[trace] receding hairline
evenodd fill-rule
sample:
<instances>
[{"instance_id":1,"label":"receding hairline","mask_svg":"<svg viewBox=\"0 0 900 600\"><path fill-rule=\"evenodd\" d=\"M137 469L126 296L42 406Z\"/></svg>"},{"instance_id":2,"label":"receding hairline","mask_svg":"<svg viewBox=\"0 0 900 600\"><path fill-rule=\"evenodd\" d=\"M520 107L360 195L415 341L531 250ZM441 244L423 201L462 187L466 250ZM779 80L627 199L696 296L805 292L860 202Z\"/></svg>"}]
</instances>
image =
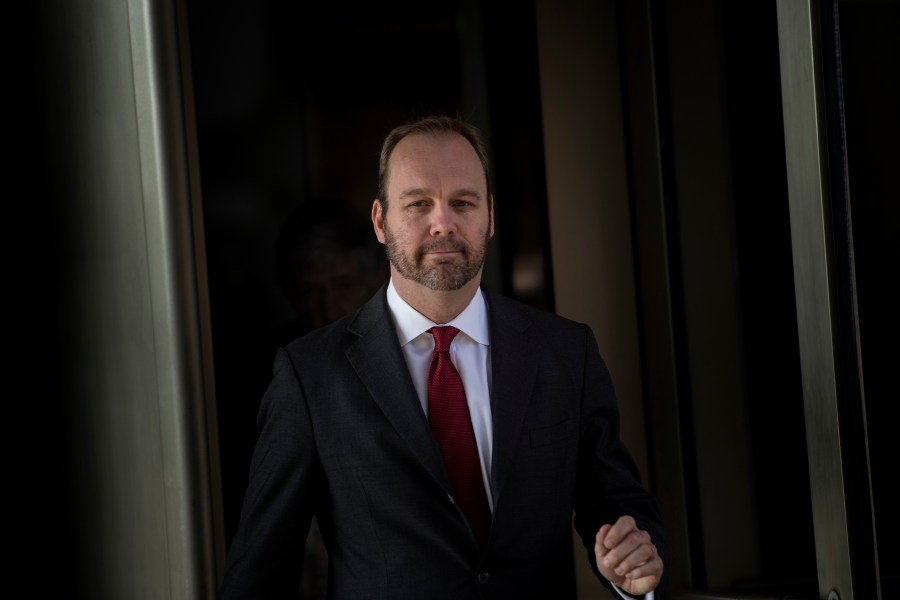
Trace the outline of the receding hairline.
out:
<instances>
[{"instance_id":1,"label":"receding hairline","mask_svg":"<svg viewBox=\"0 0 900 600\"><path fill-rule=\"evenodd\" d=\"M419 138L446 139L457 138L465 142L475 155L476 159L480 159L477 151L465 137L455 132L437 131L439 132L417 132L408 135L398 141L387 158L386 167L384 172L383 191L377 200L381 202L383 209L387 208L388 200L387 196L388 192L389 167L396 150L404 141ZM488 185L487 174L483 172L484 195L476 188L464 186L452 191L446 196L459 199L470 198L479 202L484 201L489 202L489 209L492 208L492 197ZM414 185L400 191L396 199L401 200L412 197L434 197L437 192L429 187Z\"/></svg>"},{"instance_id":2,"label":"receding hairline","mask_svg":"<svg viewBox=\"0 0 900 600\"><path fill-rule=\"evenodd\" d=\"M385 138L383 142L379 159L378 185L377 198L382 204L385 209L387 205L387 181L389 174L390 160L399 144L405 139L420 136L436 138L450 138L457 136L467 142L474 152L482 167L487 197L491 199L489 169L485 143L480 131L477 127L458 118L442 116L432 116L404 124L394 128Z\"/></svg>"}]
</instances>

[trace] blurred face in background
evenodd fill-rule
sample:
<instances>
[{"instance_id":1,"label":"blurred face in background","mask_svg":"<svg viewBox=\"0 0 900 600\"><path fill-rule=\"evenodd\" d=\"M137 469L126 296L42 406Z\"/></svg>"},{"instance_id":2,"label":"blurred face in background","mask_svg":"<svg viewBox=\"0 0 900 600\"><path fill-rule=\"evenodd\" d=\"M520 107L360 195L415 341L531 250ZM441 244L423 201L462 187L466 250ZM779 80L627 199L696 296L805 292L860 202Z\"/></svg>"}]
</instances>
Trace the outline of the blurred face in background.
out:
<instances>
[{"instance_id":1,"label":"blurred face in background","mask_svg":"<svg viewBox=\"0 0 900 600\"><path fill-rule=\"evenodd\" d=\"M370 265L363 258L358 250L333 250L295 263L293 269L294 291L289 298L299 317L309 328L317 328L328 324L358 309L372 296L378 283Z\"/></svg>"}]
</instances>

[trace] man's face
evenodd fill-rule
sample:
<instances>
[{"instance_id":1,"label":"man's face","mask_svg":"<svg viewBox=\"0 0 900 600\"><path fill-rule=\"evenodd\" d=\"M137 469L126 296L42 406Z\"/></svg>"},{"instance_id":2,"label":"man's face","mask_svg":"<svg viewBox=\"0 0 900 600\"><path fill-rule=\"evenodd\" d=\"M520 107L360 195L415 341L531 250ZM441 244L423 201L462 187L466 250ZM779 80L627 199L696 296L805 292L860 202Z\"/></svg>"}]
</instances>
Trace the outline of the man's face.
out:
<instances>
[{"instance_id":1,"label":"man's face","mask_svg":"<svg viewBox=\"0 0 900 600\"><path fill-rule=\"evenodd\" d=\"M377 238L386 246L392 274L415 282L433 291L456 291L474 279L479 282L488 243L493 234L493 221L483 167L474 150L466 139L456 134L430 135L417 134L406 137L395 147L388 164L387 192L388 200L387 213L383 214L379 202L372 207Z\"/></svg>"}]
</instances>

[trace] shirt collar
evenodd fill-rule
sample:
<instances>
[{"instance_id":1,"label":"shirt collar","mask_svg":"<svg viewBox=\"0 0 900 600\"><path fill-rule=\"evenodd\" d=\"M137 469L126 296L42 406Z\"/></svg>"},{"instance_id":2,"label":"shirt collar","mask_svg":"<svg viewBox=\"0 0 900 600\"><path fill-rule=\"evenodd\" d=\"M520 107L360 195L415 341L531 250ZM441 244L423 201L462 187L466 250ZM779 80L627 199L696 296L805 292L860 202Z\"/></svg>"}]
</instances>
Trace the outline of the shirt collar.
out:
<instances>
[{"instance_id":1,"label":"shirt collar","mask_svg":"<svg viewBox=\"0 0 900 600\"><path fill-rule=\"evenodd\" d=\"M399 296L391 279L387 289L387 301L389 309L393 317L401 347L405 345L432 327L438 325L417 311ZM451 325L457 328L475 341L483 345L489 345L487 314L487 308L480 286L467 307L455 318L449 322L441 325Z\"/></svg>"}]
</instances>

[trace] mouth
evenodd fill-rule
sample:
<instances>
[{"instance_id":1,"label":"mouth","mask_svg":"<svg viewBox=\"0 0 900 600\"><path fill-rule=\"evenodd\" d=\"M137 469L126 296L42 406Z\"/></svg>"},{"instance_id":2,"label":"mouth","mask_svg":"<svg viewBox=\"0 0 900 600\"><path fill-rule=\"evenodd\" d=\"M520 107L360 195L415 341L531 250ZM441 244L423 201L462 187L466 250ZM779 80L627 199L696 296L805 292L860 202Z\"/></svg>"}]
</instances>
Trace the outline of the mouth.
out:
<instances>
[{"instance_id":1,"label":"mouth","mask_svg":"<svg viewBox=\"0 0 900 600\"><path fill-rule=\"evenodd\" d=\"M429 262L434 265L449 264L456 264L460 261L464 261L466 254L464 250L458 249L433 249L423 251L420 256L420 260Z\"/></svg>"}]
</instances>

